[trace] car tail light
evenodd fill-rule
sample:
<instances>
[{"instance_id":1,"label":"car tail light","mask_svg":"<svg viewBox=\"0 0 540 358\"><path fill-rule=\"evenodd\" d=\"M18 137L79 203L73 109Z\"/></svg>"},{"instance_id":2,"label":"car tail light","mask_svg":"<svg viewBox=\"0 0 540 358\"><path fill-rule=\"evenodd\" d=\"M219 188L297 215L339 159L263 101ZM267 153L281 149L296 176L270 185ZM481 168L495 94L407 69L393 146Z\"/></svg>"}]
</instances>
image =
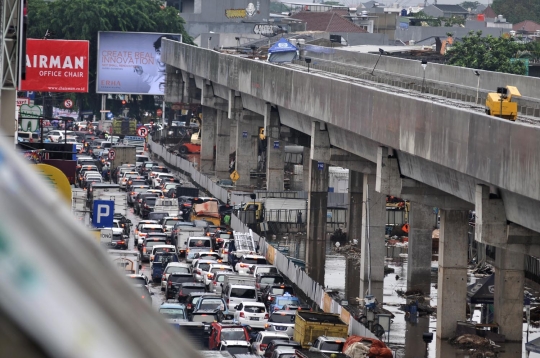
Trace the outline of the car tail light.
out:
<instances>
[{"instance_id":1,"label":"car tail light","mask_svg":"<svg viewBox=\"0 0 540 358\"><path fill-rule=\"evenodd\" d=\"M244 312L240 312L239 317L240 317L244 318L245 316Z\"/></svg>"},{"instance_id":2,"label":"car tail light","mask_svg":"<svg viewBox=\"0 0 540 358\"><path fill-rule=\"evenodd\" d=\"M217 282L215 281L213 281L213 285L217 285Z\"/></svg>"},{"instance_id":3,"label":"car tail light","mask_svg":"<svg viewBox=\"0 0 540 358\"><path fill-rule=\"evenodd\" d=\"M267 346L267 344L261 344L260 346L260 350L266 350Z\"/></svg>"},{"instance_id":4,"label":"car tail light","mask_svg":"<svg viewBox=\"0 0 540 358\"><path fill-rule=\"evenodd\" d=\"M162 276L162 279L165 279L166 277L166 275L164 273Z\"/></svg>"},{"instance_id":5,"label":"car tail light","mask_svg":"<svg viewBox=\"0 0 540 358\"><path fill-rule=\"evenodd\" d=\"M228 298L226 301L227 306L228 304L229 306L230 301Z\"/></svg>"},{"instance_id":6,"label":"car tail light","mask_svg":"<svg viewBox=\"0 0 540 358\"><path fill-rule=\"evenodd\" d=\"M278 311L280 309L278 307L274 307L274 311Z\"/></svg>"},{"instance_id":7,"label":"car tail light","mask_svg":"<svg viewBox=\"0 0 540 358\"><path fill-rule=\"evenodd\" d=\"M269 315L267 312L264 317L265 319L269 319Z\"/></svg>"},{"instance_id":8,"label":"car tail light","mask_svg":"<svg viewBox=\"0 0 540 358\"><path fill-rule=\"evenodd\" d=\"M249 266L245 264L240 264L240 267L244 268Z\"/></svg>"},{"instance_id":9,"label":"car tail light","mask_svg":"<svg viewBox=\"0 0 540 358\"><path fill-rule=\"evenodd\" d=\"M213 274L207 274L207 278L210 279L214 278L213 277Z\"/></svg>"},{"instance_id":10,"label":"car tail light","mask_svg":"<svg viewBox=\"0 0 540 358\"><path fill-rule=\"evenodd\" d=\"M146 254L147 252L147 248L143 246L143 253Z\"/></svg>"},{"instance_id":11,"label":"car tail light","mask_svg":"<svg viewBox=\"0 0 540 358\"><path fill-rule=\"evenodd\" d=\"M269 295L268 298L268 300L272 301L273 299L273 297Z\"/></svg>"},{"instance_id":12,"label":"car tail light","mask_svg":"<svg viewBox=\"0 0 540 358\"><path fill-rule=\"evenodd\" d=\"M187 309L192 309L192 304L187 304Z\"/></svg>"}]
</instances>

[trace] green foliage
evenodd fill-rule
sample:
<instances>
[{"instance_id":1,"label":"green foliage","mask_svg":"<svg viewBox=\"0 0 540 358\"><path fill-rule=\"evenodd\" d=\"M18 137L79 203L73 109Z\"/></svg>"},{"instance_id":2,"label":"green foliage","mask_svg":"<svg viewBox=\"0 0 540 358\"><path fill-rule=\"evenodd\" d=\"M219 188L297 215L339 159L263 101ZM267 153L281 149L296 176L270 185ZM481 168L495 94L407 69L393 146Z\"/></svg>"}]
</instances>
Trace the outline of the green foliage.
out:
<instances>
[{"instance_id":1,"label":"green foliage","mask_svg":"<svg viewBox=\"0 0 540 358\"><path fill-rule=\"evenodd\" d=\"M184 26L185 22L178 14L177 10L171 7L161 8L161 2L156 0L56 0L51 2L42 0L28 0L29 23L28 28L28 38L43 38L47 30L53 33L53 39L90 40L90 58L89 81L90 93L81 96L86 108L91 107L95 112L99 112L100 106L100 95L95 94L96 69L97 57L97 39L98 31L121 31L178 33L183 35L183 42L193 44L193 40L186 32ZM153 96L151 101L143 100L141 110L154 110ZM140 115L137 111L134 115Z\"/></svg>"},{"instance_id":2,"label":"green foliage","mask_svg":"<svg viewBox=\"0 0 540 358\"><path fill-rule=\"evenodd\" d=\"M423 11L419 11L413 15L414 18L422 20L422 22L425 22L428 26L437 27L441 26L441 19L428 15L424 12Z\"/></svg>"},{"instance_id":3,"label":"green foliage","mask_svg":"<svg viewBox=\"0 0 540 358\"><path fill-rule=\"evenodd\" d=\"M471 10L475 10L481 3L477 1L465 1L460 4L459 5L465 9L466 10L468 10L470 7Z\"/></svg>"},{"instance_id":4,"label":"green foliage","mask_svg":"<svg viewBox=\"0 0 540 358\"><path fill-rule=\"evenodd\" d=\"M443 26L450 27L456 25L464 25L465 23L465 18L457 16L453 16L450 18L441 18L440 20L445 23L444 24Z\"/></svg>"},{"instance_id":5,"label":"green foliage","mask_svg":"<svg viewBox=\"0 0 540 358\"><path fill-rule=\"evenodd\" d=\"M451 49L446 54L448 60L446 64L457 66L492 71L516 74L522 75L526 73L525 65L519 61L512 62L510 59L515 58L520 51L526 50L527 45L516 42L513 38L507 37L494 37L490 35L486 37L481 37L482 31L474 32L471 31L461 42L455 42Z\"/></svg>"},{"instance_id":6,"label":"green foliage","mask_svg":"<svg viewBox=\"0 0 540 358\"><path fill-rule=\"evenodd\" d=\"M524 0L494 0L491 6L496 14L503 14L508 22L515 24L521 22L525 20L531 20L540 23L540 2L536 1Z\"/></svg>"}]
</instances>

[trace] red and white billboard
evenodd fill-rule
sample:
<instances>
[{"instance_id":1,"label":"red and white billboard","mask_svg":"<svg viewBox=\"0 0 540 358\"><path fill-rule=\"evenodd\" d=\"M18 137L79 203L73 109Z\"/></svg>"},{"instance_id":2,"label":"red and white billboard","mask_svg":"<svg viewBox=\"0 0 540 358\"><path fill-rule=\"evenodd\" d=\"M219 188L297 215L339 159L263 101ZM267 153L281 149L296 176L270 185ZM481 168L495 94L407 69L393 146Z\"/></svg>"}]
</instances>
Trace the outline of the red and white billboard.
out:
<instances>
[{"instance_id":1,"label":"red and white billboard","mask_svg":"<svg viewBox=\"0 0 540 358\"><path fill-rule=\"evenodd\" d=\"M57 40L27 39L26 56L26 78L21 81L21 91L67 92L88 92L89 48L89 41L75 40Z\"/></svg>"}]
</instances>

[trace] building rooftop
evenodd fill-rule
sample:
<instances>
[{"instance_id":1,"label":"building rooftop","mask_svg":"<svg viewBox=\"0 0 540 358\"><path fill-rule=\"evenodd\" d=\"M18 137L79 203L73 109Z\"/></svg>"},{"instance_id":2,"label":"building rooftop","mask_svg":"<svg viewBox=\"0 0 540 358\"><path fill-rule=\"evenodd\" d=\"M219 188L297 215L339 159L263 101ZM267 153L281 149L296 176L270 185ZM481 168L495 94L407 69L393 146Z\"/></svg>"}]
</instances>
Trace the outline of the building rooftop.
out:
<instances>
[{"instance_id":1,"label":"building rooftop","mask_svg":"<svg viewBox=\"0 0 540 358\"><path fill-rule=\"evenodd\" d=\"M489 6L482 12L484 14L485 18L497 18L497 14L495 12L492 8L493 7Z\"/></svg>"},{"instance_id":2,"label":"building rooftop","mask_svg":"<svg viewBox=\"0 0 540 358\"><path fill-rule=\"evenodd\" d=\"M447 12L461 14L468 14L468 11L461 6L459 5L452 5L436 4L431 5L439 9L444 12Z\"/></svg>"},{"instance_id":3,"label":"building rooftop","mask_svg":"<svg viewBox=\"0 0 540 358\"><path fill-rule=\"evenodd\" d=\"M513 25L513 30L518 31L530 32L531 33L535 32L536 30L540 30L540 24L530 20L526 20L519 23Z\"/></svg>"},{"instance_id":4,"label":"building rooftop","mask_svg":"<svg viewBox=\"0 0 540 358\"><path fill-rule=\"evenodd\" d=\"M301 20L306 22L306 31L313 31L340 32L349 33L366 33L367 31L348 20L342 17L341 12L330 11L328 12L316 12L302 11L291 16L291 18Z\"/></svg>"}]
</instances>

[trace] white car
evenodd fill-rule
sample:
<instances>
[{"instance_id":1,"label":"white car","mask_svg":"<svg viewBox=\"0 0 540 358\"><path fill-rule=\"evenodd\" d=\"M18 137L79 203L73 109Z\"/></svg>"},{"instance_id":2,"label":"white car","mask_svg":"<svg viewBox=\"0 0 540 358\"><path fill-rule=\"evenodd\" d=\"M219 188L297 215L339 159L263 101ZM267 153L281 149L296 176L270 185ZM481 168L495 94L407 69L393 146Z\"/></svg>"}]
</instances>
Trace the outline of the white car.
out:
<instances>
[{"instance_id":1,"label":"white car","mask_svg":"<svg viewBox=\"0 0 540 358\"><path fill-rule=\"evenodd\" d=\"M126 189L127 183L130 177L137 176L139 176L139 173L134 171L127 171L126 173L125 171L122 177L118 182L120 189Z\"/></svg>"},{"instance_id":2,"label":"white car","mask_svg":"<svg viewBox=\"0 0 540 358\"><path fill-rule=\"evenodd\" d=\"M188 264L184 263L176 262L170 262L167 266L163 272L161 280L161 291L164 291L166 287L169 274L174 273L192 273L191 268Z\"/></svg>"},{"instance_id":3,"label":"white car","mask_svg":"<svg viewBox=\"0 0 540 358\"><path fill-rule=\"evenodd\" d=\"M153 265L153 260L155 256L157 253L166 252L176 253L176 247L173 245L154 245L150 254L150 266L152 269Z\"/></svg>"},{"instance_id":4,"label":"white car","mask_svg":"<svg viewBox=\"0 0 540 358\"><path fill-rule=\"evenodd\" d=\"M217 263L216 261L212 260L198 260L196 264L196 265L193 266L193 274L195 281L201 282L203 281L203 277L208 274L208 271L211 264Z\"/></svg>"},{"instance_id":5,"label":"white car","mask_svg":"<svg viewBox=\"0 0 540 358\"><path fill-rule=\"evenodd\" d=\"M280 339L289 340L289 336L284 333L276 332L260 331L257 335L252 345L252 353L260 356L264 355L266 349L269 342L276 339Z\"/></svg>"},{"instance_id":6,"label":"white car","mask_svg":"<svg viewBox=\"0 0 540 358\"><path fill-rule=\"evenodd\" d=\"M156 174L152 179L152 185L150 185L154 188L159 188L161 184L161 181L165 179L173 179L176 177L172 174L168 173L156 173Z\"/></svg>"},{"instance_id":7,"label":"white car","mask_svg":"<svg viewBox=\"0 0 540 358\"><path fill-rule=\"evenodd\" d=\"M243 302L236 306L236 311L234 314L234 321L238 322L239 324L246 325L257 328L264 328L268 321L269 315L264 304L260 302Z\"/></svg>"},{"instance_id":8,"label":"white car","mask_svg":"<svg viewBox=\"0 0 540 358\"><path fill-rule=\"evenodd\" d=\"M230 239L224 239L224 242L222 247L218 249L218 253L220 256L222 260L227 260L228 256L228 251Z\"/></svg>"},{"instance_id":9,"label":"white car","mask_svg":"<svg viewBox=\"0 0 540 358\"><path fill-rule=\"evenodd\" d=\"M151 223L153 224L147 223L142 223L144 224L139 223L135 233L135 238L137 241L137 245L142 245L145 237L148 236L148 233L162 233L163 229L162 225L157 224L157 221L153 220L144 220L142 221L148 222L152 221L156 223Z\"/></svg>"},{"instance_id":10,"label":"white car","mask_svg":"<svg viewBox=\"0 0 540 358\"><path fill-rule=\"evenodd\" d=\"M242 256L237 263L235 267L235 270L241 275L248 275L250 267L255 264L267 264L267 262L265 256L252 254L248 254Z\"/></svg>"},{"instance_id":11,"label":"white car","mask_svg":"<svg viewBox=\"0 0 540 358\"><path fill-rule=\"evenodd\" d=\"M232 266L219 263L215 264L211 264L208 270L208 273L203 277L205 285L208 287L210 286L211 282L213 282L215 274L218 272L229 272L234 273Z\"/></svg>"},{"instance_id":12,"label":"white car","mask_svg":"<svg viewBox=\"0 0 540 358\"><path fill-rule=\"evenodd\" d=\"M61 142L64 138L64 136L65 134L70 135L74 132L72 131L68 131L66 132L62 130L54 130L47 133L48 138L53 142Z\"/></svg>"},{"instance_id":13,"label":"white car","mask_svg":"<svg viewBox=\"0 0 540 358\"><path fill-rule=\"evenodd\" d=\"M221 262L221 258L218 253L210 251L202 251L196 253L191 264L194 266L196 265L198 260L213 260L217 262Z\"/></svg>"}]
</instances>

